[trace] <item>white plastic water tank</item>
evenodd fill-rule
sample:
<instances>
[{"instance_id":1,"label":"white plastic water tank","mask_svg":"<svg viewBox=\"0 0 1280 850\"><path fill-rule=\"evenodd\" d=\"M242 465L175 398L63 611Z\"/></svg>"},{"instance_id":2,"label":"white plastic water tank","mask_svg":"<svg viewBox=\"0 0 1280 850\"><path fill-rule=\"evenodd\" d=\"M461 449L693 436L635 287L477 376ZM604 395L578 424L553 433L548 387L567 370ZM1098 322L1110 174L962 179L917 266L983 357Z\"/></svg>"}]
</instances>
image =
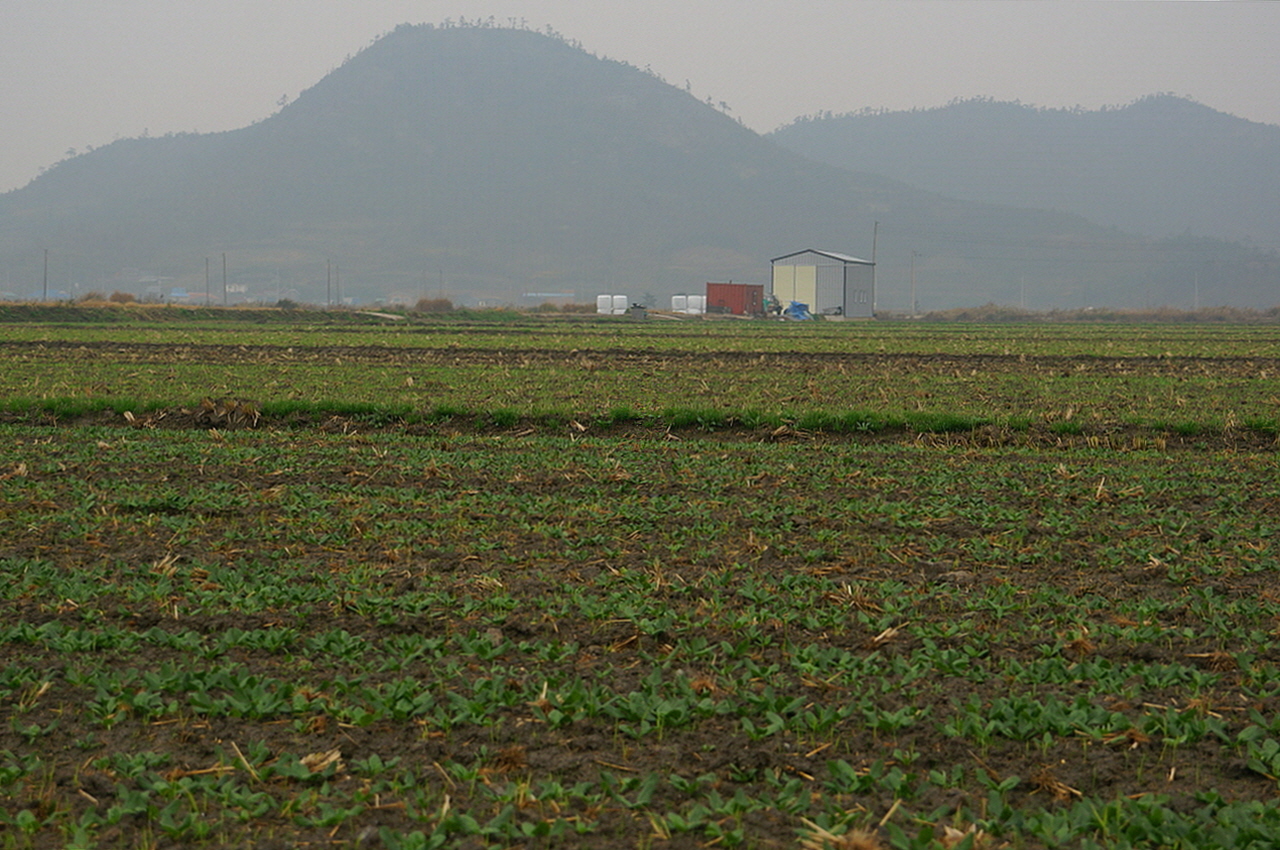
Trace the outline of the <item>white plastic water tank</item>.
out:
<instances>
[{"instance_id":1,"label":"white plastic water tank","mask_svg":"<svg viewBox=\"0 0 1280 850\"><path fill-rule=\"evenodd\" d=\"M671 297L671 308L672 312L683 313L687 310L687 295L675 295Z\"/></svg>"},{"instance_id":2,"label":"white plastic water tank","mask_svg":"<svg viewBox=\"0 0 1280 850\"><path fill-rule=\"evenodd\" d=\"M597 296L597 314L602 314L607 315L612 313L612 306L613 300L611 295L602 294Z\"/></svg>"},{"instance_id":3,"label":"white plastic water tank","mask_svg":"<svg viewBox=\"0 0 1280 850\"><path fill-rule=\"evenodd\" d=\"M696 315L705 313L705 295L689 295L687 298L687 306L686 313Z\"/></svg>"},{"instance_id":4,"label":"white plastic water tank","mask_svg":"<svg viewBox=\"0 0 1280 850\"><path fill-rule=\"evenodd\" d=\"M629 298L625 295L612 295L613 314L618 315L626 315L629 305Z\"/></svg>"}]
</instances>

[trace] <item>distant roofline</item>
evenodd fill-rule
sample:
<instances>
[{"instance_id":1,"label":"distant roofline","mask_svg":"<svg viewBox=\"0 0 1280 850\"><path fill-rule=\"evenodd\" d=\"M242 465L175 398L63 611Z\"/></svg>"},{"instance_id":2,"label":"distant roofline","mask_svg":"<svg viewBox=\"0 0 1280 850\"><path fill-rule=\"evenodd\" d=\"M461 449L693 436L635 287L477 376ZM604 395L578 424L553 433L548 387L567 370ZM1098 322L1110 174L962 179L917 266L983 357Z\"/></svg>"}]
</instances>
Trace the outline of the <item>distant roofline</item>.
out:
<instances>
[{"instance_id":1,"label":"distant roofline","mask_svg":"<svg viewBox=\"0 0 1280 850\"><path fill-rule=\"evenodd\" d=\"M818 250L810 248L800 251L790 253L771 259L771 264L803 254L812 253L838 261L837 262L867 265L875 265L870 261L849 255L836 252Z\"/></svg>"}]
</instances>

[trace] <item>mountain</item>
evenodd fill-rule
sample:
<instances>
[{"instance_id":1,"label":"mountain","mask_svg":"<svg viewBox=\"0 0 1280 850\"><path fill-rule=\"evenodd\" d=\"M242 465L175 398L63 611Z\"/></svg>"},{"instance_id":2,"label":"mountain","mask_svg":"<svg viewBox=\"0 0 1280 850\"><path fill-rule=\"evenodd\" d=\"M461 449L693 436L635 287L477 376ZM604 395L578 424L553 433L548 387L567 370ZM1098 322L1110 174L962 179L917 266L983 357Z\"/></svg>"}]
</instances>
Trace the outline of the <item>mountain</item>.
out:
<instances>
[{"instance_id":1,"label":"mountain","mask_svg":"<svg viewBox=\"0 0 1280 850\"><path fill-rule=\"evenodd\" d=\"M337 266L342 295L360 300L446 295L458 302L528 303L527 293L574 292L580 302L609 291L663 303L669 294L701 291L707 280L765 281L771 257L811 247L869 256L877 221L879 308L906 309L913 274L923 309L1025 300L1029 307L1138 306L1192 301L1188 256L1215 266L1206 302L1266 307L1275 304L1279 271L1246 249L1222 241L1160 242L1093 223L1078 215L951 199L896 180L813 161L754 133L707 104L630 65L593 55L558 38L518 28L404 26L374 42L267 119L235 131L122 140L57 164L28 185L0 197L0 287L23 295L42 290L45 251L49 258L49 291L184 289L204 294L210 259L215 299L221 296L221 254L226 256L230 284L250 298L323 302L330 296L327 262Z\"/></svg>"},{"instance_id":2,"label":"mountain","mask_svg":"<svg viewBox=\"0 0 1280 850\"><path fill-rule=\"evenodd\" d=\"M1243 120L1181 97L1154 94L1123 107L1093 111L1048 109L986 99L968 100L933 109L893 112L877 111L799 119L769 135L774 141L815 160L884 175L952 197L1024 207L1056 209L1082 215L1096 222L1156 238L1187 234L1275 246L1280 224L1280 127Z\"/></svg>"}]
</instances>

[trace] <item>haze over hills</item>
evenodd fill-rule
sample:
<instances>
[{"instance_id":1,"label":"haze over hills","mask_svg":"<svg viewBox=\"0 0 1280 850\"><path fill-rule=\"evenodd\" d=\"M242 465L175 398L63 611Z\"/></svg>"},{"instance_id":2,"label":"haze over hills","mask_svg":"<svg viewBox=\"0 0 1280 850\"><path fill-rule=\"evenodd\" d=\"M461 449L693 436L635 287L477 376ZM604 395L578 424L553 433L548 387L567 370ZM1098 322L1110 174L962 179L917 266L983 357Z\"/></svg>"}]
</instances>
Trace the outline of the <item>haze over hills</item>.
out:
<instances>
[{"instance_id":1,"label":"haze over hills","mask_svg":"<svg viewBox=\"0 0 1280 850\"><path fill-rule=\"evenodd\" d=\"M526 293L573 292L581 302L610 291L663 303L669 294L700 291L707 280L765 281L770 257L813 247L870 257L874 223L879 222L878 307L907 309L910 271L915 270L923 309L999 302L1034 307L1191 305L1194 286L1204 286L1203 303L1266 307L1280 302L1280 265L1273 257L1225 241L1184 236L1160 242L1096 224L1081 216L949 198L887 178L815 161L763 138L693 96L625 63L599 58L557 38L516 28L405 26L356 55L270 118L236 131L122 140L58 164L24 188L0 196L0 289L23 295L41 290L44 251L50 252L49 291L139 291L148 279L204 294L206 258L212 258L214 301L221 299L221 254L227 255L229 280L254 298L326 302L326 260L339 267L342 294L358 301L444 295L460 302L528 303Z\"/></svg>"},{"instance_id":2,"label":"haze over hills","mask_svg":"<svg viewBox=\"0 0 1280 850\"><path fill-rule=\"evenodd\" d=\"M952 197L1031 208L1056 209L1083 215L1099 223L1154 237L1188 234L1280 247L1280 126L1252 122L1173 95L1150 95L1124 107L1092 111L1039 108L976 98L932 109L893 112L879 111L802 118L768 135L772 140L818 161L880 174Z\"/></svg>"}]
</instances>

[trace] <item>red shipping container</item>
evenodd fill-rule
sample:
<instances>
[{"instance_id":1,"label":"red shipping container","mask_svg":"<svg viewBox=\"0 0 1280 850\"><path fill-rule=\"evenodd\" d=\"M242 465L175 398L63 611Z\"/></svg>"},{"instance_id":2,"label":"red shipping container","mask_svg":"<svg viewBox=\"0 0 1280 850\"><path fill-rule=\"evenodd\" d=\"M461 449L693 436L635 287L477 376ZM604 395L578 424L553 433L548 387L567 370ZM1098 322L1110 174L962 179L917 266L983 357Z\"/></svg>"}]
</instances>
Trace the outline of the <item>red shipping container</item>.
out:
<instances>
[{"instance_id":1,"label":"red shipping container","mask_svg":"<svg viewBox=\"0 0 1280 850\"><path fill-rule=\"evenodd\" d=\"M759 284L716 283L708 282L706 286L706 313L725 313L735 315L758 315L763 313L764 286Z\"/></svg>"}]
</instances>

